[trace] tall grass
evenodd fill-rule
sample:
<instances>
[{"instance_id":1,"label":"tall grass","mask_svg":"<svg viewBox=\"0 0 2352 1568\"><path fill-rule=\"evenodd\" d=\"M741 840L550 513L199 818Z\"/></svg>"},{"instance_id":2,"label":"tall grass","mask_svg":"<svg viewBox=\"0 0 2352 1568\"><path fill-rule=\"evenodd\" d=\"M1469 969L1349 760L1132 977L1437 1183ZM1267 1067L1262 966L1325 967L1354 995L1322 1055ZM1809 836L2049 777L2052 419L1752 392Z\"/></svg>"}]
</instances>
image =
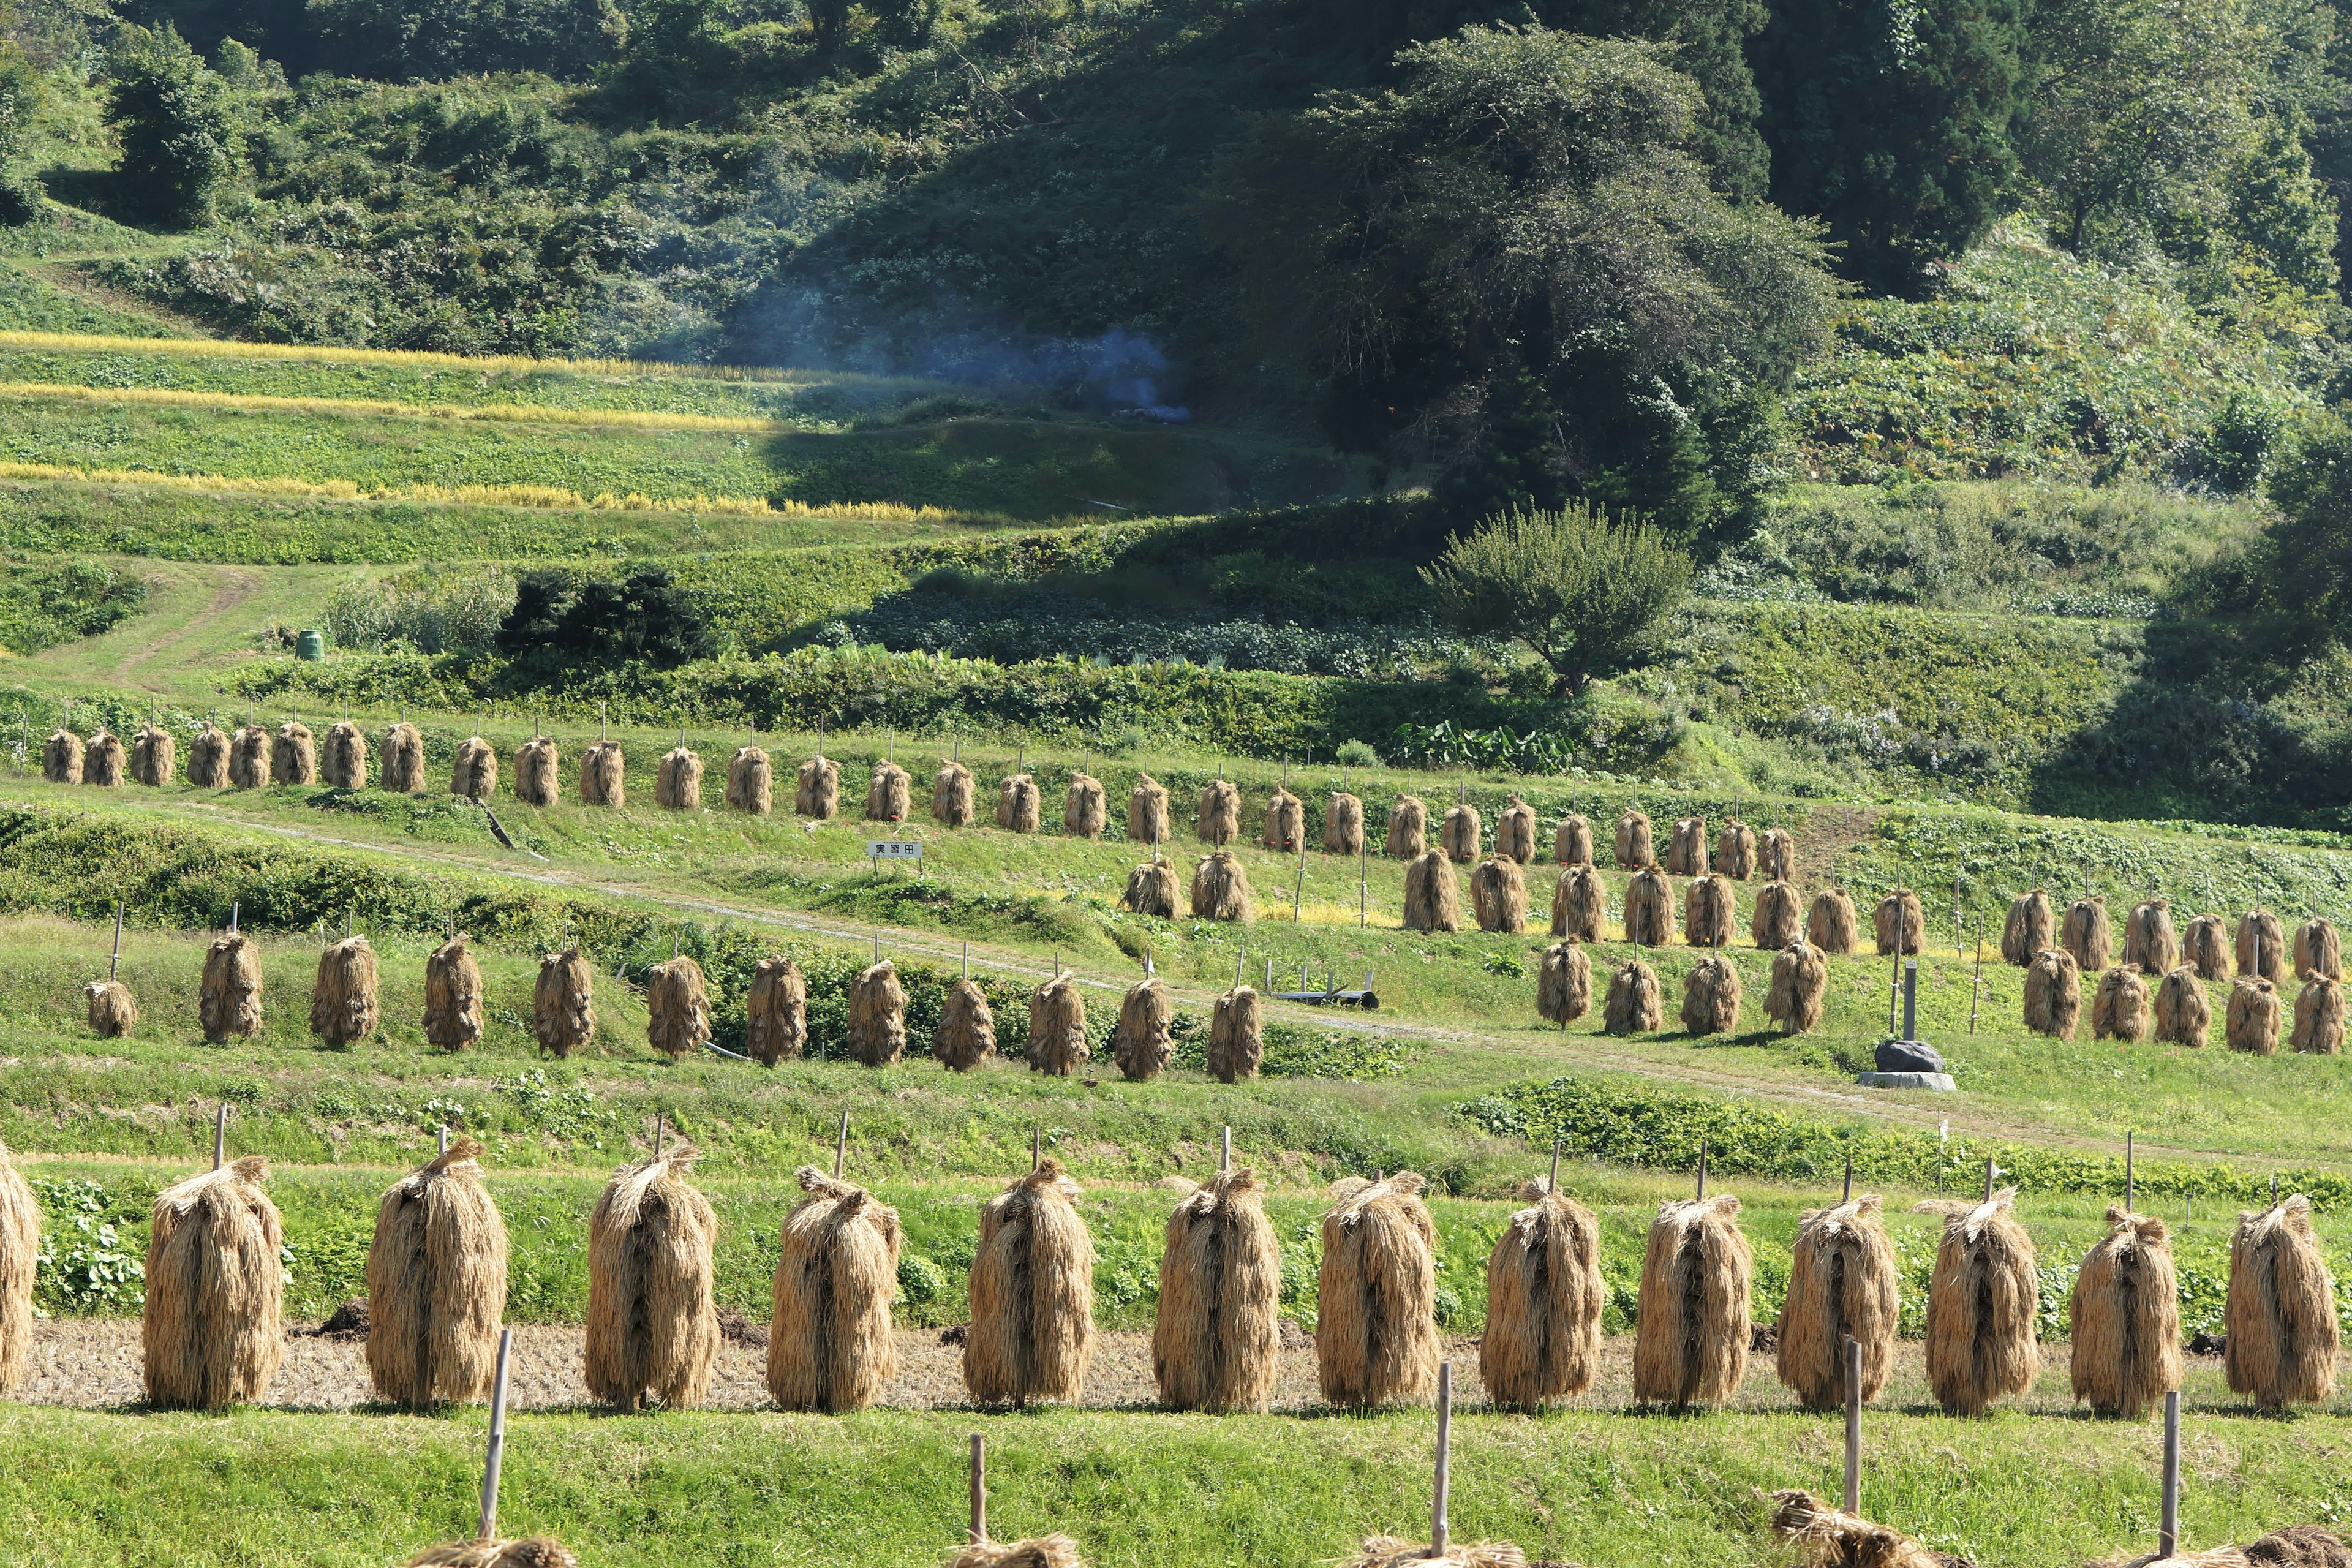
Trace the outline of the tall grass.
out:
<instances>
[{"instance_id":1,"label":"tall grass","mask_svg":"<svg viewBox=\"0 0 2352 1568\"><path fill-rule=\"evenodd\" d=\"M372 399L284 396L172 388L82 385L55 383L0 382L0 399L58 400L322 415L499 422L773 434L798 428L787 422L765 418L660 411L583 408L500 403L476 405L419 404Z\"/></svg>"}]
</instances>

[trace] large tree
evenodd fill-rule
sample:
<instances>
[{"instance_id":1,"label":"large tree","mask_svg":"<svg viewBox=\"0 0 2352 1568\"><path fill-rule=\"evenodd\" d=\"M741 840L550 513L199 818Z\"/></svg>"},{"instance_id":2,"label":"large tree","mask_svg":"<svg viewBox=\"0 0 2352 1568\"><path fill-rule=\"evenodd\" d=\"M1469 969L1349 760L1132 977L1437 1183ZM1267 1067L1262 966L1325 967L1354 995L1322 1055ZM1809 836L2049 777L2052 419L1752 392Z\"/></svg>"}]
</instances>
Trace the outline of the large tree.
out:
<instances>
[{"instance_id":1,"label":"large tree","mask_svg":"<svg viewBox=\"0 0 2352 1568\"><path fill-rule=\"evenodd\" d=\"M121 150L117 175L118 205L130 216L163 227L186 228L208 219L218 189L233 175L239 161L239 141L234 110L223 83L168 24L153 31L132 26L122 27L107 58L108 88L105 118Z\"/></svg>"}]
</instances>

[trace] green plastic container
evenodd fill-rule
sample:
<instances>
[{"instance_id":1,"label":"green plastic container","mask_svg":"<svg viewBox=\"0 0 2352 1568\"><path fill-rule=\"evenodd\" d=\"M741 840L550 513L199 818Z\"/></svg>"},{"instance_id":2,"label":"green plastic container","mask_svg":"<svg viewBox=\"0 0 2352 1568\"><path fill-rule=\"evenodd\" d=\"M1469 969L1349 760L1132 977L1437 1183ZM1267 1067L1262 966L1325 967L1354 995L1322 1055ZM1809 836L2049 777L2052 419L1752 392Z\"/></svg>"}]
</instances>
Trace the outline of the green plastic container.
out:
<instances>
[{"instance_id":1,"label":"green plastic container","mask_svg":"<svg viewBox=\"0 0 2352 1568\"><path fill-rule=\"evenodd\" d=\"M295 652L299 659L309 661L322 661L326 655L326 640L322 630L306 629L298 634Z\"/></svg>"}]
</instances>

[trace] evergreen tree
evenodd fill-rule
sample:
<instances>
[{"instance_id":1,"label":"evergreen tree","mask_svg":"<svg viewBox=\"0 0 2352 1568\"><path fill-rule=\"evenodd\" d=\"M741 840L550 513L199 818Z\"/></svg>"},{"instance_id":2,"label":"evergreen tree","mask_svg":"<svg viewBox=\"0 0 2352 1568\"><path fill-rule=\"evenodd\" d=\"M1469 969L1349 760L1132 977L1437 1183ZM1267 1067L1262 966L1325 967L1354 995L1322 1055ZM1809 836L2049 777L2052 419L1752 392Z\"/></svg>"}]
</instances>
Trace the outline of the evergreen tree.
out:
<instances>
[{"instance_id":1,"label":"evergreen tree","mask_svg":"<svg viewBox=\"0 0 2352 1568\"><path fill-rule=\"evenodd\" d=\"M162 227L186 229L209 218L217 192L237 167L238 149L234 113L224 84L168 24L158 30L123 27L109 54L106 121L115 133L121 152L117 174L118 205L130 216Z\"/></svg>"}]
</instances>

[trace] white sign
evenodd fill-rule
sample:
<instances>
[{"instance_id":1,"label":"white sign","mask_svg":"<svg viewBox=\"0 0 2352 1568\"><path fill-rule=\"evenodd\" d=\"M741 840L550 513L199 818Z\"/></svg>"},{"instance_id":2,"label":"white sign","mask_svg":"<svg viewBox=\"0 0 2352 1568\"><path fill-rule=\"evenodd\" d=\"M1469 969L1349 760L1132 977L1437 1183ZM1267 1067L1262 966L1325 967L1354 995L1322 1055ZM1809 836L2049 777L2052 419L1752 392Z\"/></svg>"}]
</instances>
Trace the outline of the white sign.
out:
<instances>
[{"instance_id":1,"label":"white sign","mask_svg":"<svg viewBox=\"0 0 2352 1568\"><path fill-rule=\"evenodd\" d=\"M920 860L922 857L922 840L891 840L887 841L867 841L866 847L868 858L874 859L905 859Z\"/></svg>"}]
</instances>

